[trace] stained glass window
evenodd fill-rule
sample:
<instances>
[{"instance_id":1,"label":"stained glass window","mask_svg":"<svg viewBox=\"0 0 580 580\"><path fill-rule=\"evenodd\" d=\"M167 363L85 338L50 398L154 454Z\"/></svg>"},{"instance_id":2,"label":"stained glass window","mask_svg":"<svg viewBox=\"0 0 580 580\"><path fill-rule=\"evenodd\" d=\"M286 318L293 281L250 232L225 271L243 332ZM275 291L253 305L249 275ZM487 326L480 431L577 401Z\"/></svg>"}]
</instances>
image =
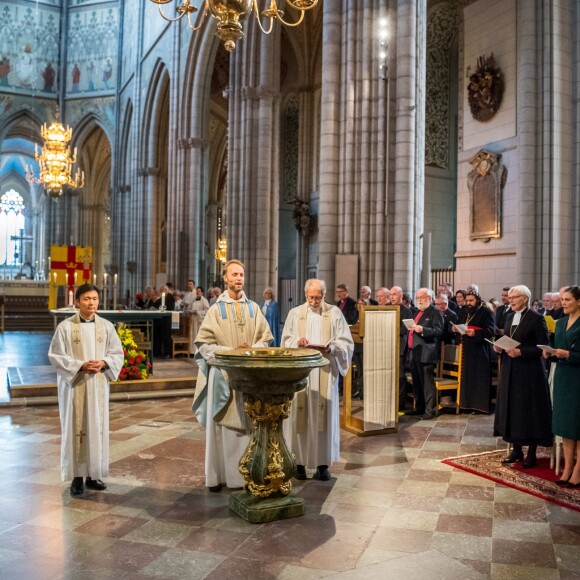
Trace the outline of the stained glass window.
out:
<instances>
[{"instance_id":1,"label":"stained glass window","mask_svg":"<svg viewBox=\"0 0 580 580\"><path fill-rule=\"evenodd\" d=\"M21 232L25 227L25 206L23 197L12 188L0 197L0 264L6 266L15 265L19 265L24 258L18 255L21 249L21 244L16 240L10 239L14 236L19 236Z\"/></svg>"}]
</instances>

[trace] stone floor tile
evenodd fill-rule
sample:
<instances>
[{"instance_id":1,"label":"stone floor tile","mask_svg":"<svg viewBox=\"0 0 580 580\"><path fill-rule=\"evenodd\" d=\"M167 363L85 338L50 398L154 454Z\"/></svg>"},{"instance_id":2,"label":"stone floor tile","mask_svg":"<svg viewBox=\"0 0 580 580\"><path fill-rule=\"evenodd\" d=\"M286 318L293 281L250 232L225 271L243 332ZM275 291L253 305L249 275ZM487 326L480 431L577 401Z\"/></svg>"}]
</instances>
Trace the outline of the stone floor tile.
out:
<instances>
[{"instance_id":1,"label":"stone floor tile","mask_svg":"<svg viewBox=\"0 0 580 580\"><path fill-rule=\"evenodd\" d=\"M493 517L494 513L494 502L483 500L461 499L450 497L444 497L441 513L453 515L466 515L488 517Z\"/></svg>"},{"instance_id":2,"label":"stone floor tile","mask_svg":"<svg viewBox=\"0 0 580 580\"><path fill-rule=\"evenodd\" d=\"M496 502L494 506L494 517L499 519L514 520L541 522L547 522L547 513L544 503L539 504L535 503L530 504L526 503L521 504L519 503L500 503Z\"/></svg>"},{"instance_id":3,"label":"stone floor tile","mask_svg":"<svg viewBox=\"0 0 580 580\"><path fill-rule=\"evenodd\" d=\"M492 557L492 541L491 537L481 537L443 532L434 532L430 546L432 550L437 550L453 558L462 559L468 559L484 561L491 561Z\"/></svg>"},{"instance_id":4,"label":"stone floor tile","mask_svg":"<svg viewBox=\"0 0 580 580\"><path fill-rule=\"evenodd\" d=\"M493 538L498 540L503 539L507 540L526 541L550 544L552 543L552 536L549 524L545 523L532 522L513 520L508 520L496 519L493 523Z\"/></svg>"},{"instance_id":5,"label":"stone floor tile","mask_svg":"<svg viewBox=\"0 0 580 580\"><path fill-rule=\"evenodd\" d=\"M526 566L507 564L491 563L491 578L494 580L562 580L558 570L551 568L546 568L531 566Z\"/></svg>"},{"instance_id":6,"label":"stone floor tile","mask_svg":"<svg viewBox=\"0 0 580 580\"><path fill-rule=\"evenodd\" d=\"M188 549L194 551L200 551L205 553L218 554L228 556L234 551L250 537L251 533L235 532L222 528L200 527L187 534L179 543L178 547L182 549Z\"/></svg>"},{"instance_id":7,"label":"stone floor tile","mask_svg":"<svg viewBox=\"0 0 580 580\"><path fill-rule=\"evenodd\" d=\"M380 524L382 526L400 529L409 529L427 531L432 531L436 529L439 514L433 512L396 508L388 508L385 513Z\"/></svg>"},{"instance_id":8,"label":"stone floor tile","mask_svg":"<svg viewBox=\"0 0 580 580\"><path fill-rule=\"evenodd\" d=\"M406 552L422 552L428 549L432 538L432 532L426 531L379 526L372 538L369 544L369 548L385 550L390 550Z\"/></svg>"},{"instance_id":9,"label":"stone floor tile","mask_svg":"<svg viewBox=\"0 0 580 580\"><path fill-rule=\"evenodd\" d=\"M152 576L157 576L166 579L182 580L186 578L205 578L224 560L224 556L176 548L170 548L142 569L142 573Z\"/></svg>"},{"instance_id":10,"label":"stone floor tile","mask_svg":"<svg viewBox=\"0 0 580 580\"><path fill-rule=\"evenodd\" d=\"M121 538L133 530L147 523L147 520L143 518L135 518L109 514L102 514L93 519L88 522L81 525L76 528L77 532L117 538Z\"/></svg>"},{"instance_id":11,"label":"stone floor tile","mask_svg":"<svg viewBox=\"0 0 580 580\"><path fill-rule=\"evenodd\" d=\"M580 526L574 526L562 524L557 524L551 523L550 526L551 534L554 544L567 544L580 546Z\"/></svg>"},{"instance_id":12,"label":"stone floor tile","mask_svg":"<svg viewBox=\"0 0 580 580\"><path fill-rule=\"evenodd\" d=\"M574 572L580 572L580 546L564 544L555 544L554 548L557 564L560 569L565 569Z\"/></svg>"},{"instance_id":13,"label":"stone floor tile","mask_svg":"<svg viewBox=\"0 0 580 580\"><path fill-rule=\"evenodd\" d=\"M552 545L528 541L522 541L499 539L493 538L493 552L492 559L493 563L513 564L529 566L536 566L544 568L556 568L556 561L554 553L554 548Z\"/></svg>"},{"instance_id":14,"label":"stone floor tile","mask_svg":"<svg viewBox=\"0 0 580 580\"><path fill-rule=\"evenodd\" d=\"M450 484L448 487L446 497L461 499L466 499L488 501L494 501L494 488L490 487L479 487L472 485L464 485Z\"/></svg>"},{"instance_id":15,"label":"stone floor tile","mask_svg":"<svg viewBox=\"0 0 580 580\"><path fill-rule=\"evenodd\" d=\"M467 535L487 537L492 537L492 530L493 522L492 518L467 515L460 515L440 514L435 531Z\"/></svg>"}]
</instances>

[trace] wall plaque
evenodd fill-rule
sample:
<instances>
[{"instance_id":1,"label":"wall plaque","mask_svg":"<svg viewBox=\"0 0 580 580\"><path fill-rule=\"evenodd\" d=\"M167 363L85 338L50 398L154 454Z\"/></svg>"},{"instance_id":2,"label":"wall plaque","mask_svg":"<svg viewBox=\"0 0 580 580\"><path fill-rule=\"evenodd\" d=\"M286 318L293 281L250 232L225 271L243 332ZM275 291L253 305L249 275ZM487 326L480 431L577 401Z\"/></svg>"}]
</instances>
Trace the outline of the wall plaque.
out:
<instances>
[{"instance_id":1,"label":"wall plaque","mask_svg":"<svg viewBox=\"0 0 580 580\"><path fill-rule=\"evenodd\" d=\"M474 166L468 175L468 187L470 194L470 240L481 240L487 243L491 238L501 238L501 199L507 176L507 168L500 163L501 154L496 153L483 149L469 161Z\"/></svg>"}]
</instances>

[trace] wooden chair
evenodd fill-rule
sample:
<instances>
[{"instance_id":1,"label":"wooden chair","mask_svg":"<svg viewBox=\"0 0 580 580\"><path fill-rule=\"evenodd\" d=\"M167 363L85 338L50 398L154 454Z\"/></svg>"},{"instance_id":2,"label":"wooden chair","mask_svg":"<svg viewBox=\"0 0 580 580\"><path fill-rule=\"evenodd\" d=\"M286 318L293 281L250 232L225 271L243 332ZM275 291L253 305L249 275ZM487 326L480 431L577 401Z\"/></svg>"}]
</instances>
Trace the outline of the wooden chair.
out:
<instances>
[{"instance_id":1,"label":"wooden chair","mask_svg":"<svg viewBox=\"0 0 580 580\"><path fill-rule=\"evenodd\" d=\"M462 354L462 345L450 345L442 344L440 361L436 373L435 382L437 402L437 410L447 407L440 404L440 391L456 391L455 402L453 405L456 409L456 414L460 414L461 378Z\"/></svg>"},{"instance_id":2,"label":"wooden chair","mask_svg":"<svg viewBox=\"0 0 580 580\"><path fill-rule=\"evenodd\" d=\"M182 314L180 316L180 327L177 334L172 335L172 357L174 358L179 355L184 355L189 356L190 352L192 326L190 316Z\"/></svg>"}]
</instances>

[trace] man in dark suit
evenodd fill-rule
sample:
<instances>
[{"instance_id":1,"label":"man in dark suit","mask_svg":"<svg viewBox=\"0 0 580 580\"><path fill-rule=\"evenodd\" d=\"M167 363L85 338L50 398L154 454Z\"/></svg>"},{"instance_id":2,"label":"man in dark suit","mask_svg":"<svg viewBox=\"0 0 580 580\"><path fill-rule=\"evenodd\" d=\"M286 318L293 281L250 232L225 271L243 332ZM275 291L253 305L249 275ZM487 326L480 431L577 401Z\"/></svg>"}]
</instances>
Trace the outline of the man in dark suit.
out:
<instances>
[{"instance_id":1,"label":"man in dark suit","mask_svg":"<svg viewBox=\"0 0 580 580\"><path fill-rule=\"evenodd\" d=\"M416 294L416 300L419 311L414 319L415 323L410 330L407 344L411 351L411 369L413 381L413 390L415 398L415 409L406 414L421 415L421 419L429 420L437 416L436 392L434 378L434 372L438 354L438 343L443 333L444 320L442 315L433 305L433 290L426 288L420 288Z\"/></svg>"},{"instance_id":2,"label":"man in dark suit","mask_svg":"<svg viewBox=\"0 0 580 580\"><path fill-rule=\"evenodd\" d=\"M444 319L444 324L443 333L441 337L441 342L448 344L454 344L455 342L456 335L450 328L457 323L458 319L457 315L449 306L448 298L446 294L438 294L435 299L434 304L436 309L440 311Z\"/></svg>"},{"instance_id":3,"label":"man in dark suit","mask_svg":"<svg viewBox=\"0 0 580 580\"><path fill-rule=\"evenodd\" d=\"M368 286L362 286L359 291L359 304L372 305L378 305L378 302L372 298L372 289Z\"/></svg>"},{"instance_id":4,"label":"man in dark suit","mask_svg":"<svg viewBox=\"0 0 580 580\"><path fill-rule=\"evenodd\" d=\"M403 291L401 287L393 286L390 292L390 296L391 304L399 307L400 319L400 329L399 333L400 337L399 360L399 402L398 406L399 412L404 412L406 406L408 385L405 373L405 365L407 357L407 344L408 332L407 328L403 322L406 319L412 319L413 315L410 309L403 304Z\"/></svg>"},{"instance_id":5,"label":"man in dark suit","mask_svg":"<svg viewBox=\"0 0 580 580\"><path fill-rule=\"evenodd\" d=\"M356 301L349 296L348 287L344 284L339 284L337 287L337 292L338 300L336 304L342 312L348 324L352 325L357 322L359 314Z\"/></svg>"},{"instance_id":6,"label":"man in dark suit","mask_svg":"<svg viewBox=\"0 0 580 580\"><path fill-rule=\"evenodd\" d=\"M510 287L503 287L501 297L502 301L502 305L498 307L495 313L496 336L502 336L504 332L503 330L507 315L511 312L508 296L509 291Z\"/></svg>"}]
</instances>

